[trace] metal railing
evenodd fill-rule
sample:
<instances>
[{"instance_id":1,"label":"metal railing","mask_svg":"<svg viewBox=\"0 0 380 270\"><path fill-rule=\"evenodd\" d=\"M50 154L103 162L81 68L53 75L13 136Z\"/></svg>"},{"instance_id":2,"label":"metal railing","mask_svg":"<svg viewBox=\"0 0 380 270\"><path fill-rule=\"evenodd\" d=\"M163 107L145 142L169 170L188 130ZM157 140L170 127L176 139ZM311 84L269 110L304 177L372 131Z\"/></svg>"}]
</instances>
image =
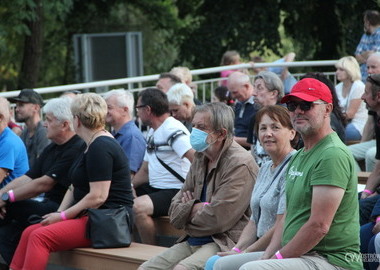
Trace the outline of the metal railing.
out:
<instances>
[{"instance_id":1,"label":"metal railing","mask_svg":"<svg viewBox=\"0 0 380 270\"><path fill-rule=\"evenodd\" d=\"M198 87L198 93L201 97L201 100L205 101L207 94L206 92L214 89L223 78L219 78L219 73L224 70L247 69L255 67L259 68L264 67L309 67L330 66L334 66L337 60L323 60L321 61L299 61L293 62L271 63L249 63L234 65L216 67L191 70L192 75L216 74L214 79L194 81L194 82ZM33 89L42 95L52 93L60 93L71 90L90 89L102 89L99 91L106 91L113 86L119 86L134 92L140 91L146 88L142 83L153 82L149 85L154 85L157 80L158 80L159 74L142 76L109 80L72 84L57 86L37 88ZM0 96L8 98L17 96L21 90L16 90L14 91L0 92ZM331 72L325 74L334 76L334 84L335 82L335 74ZM296 78L304 74L302 73L293 74Z\"/></svg>"}]
</instances>

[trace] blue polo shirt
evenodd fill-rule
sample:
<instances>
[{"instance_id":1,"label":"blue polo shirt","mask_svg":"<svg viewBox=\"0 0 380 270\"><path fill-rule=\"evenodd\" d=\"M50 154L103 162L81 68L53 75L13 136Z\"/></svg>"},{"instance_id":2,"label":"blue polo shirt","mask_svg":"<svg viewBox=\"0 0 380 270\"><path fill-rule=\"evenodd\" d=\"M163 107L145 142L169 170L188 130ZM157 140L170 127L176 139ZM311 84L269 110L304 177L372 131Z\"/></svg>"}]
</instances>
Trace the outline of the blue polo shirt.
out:
<instances>
[{"instance_id":1,"label":"blue polo shirt","mask_svg":"<svg viewBox=\"0 0 380 270\"><path fill-rule=\"evenodd\" d=\"M123 149L128 159L131 172L137 172L141 166L144 157L146 146L146 142L141 132L137 127L133 120L125 123L118 132L114 132L113 135L119 143Z\"/></svg>"},{"instance_id":2,"label":"blue polo shirt","mask_svg":"<svg viewBox=\"0 0 380 270\"><path fill-rule=\"evenodd\" d=\"M0 187L1 188L14 179L25 174L29 170L29 166L27 152L24 144L20 137L15 134L12 130L6 127L0 135L0 166L1 168L9 170L9 175L1 182Z\"/></svg>"}]
</instances>

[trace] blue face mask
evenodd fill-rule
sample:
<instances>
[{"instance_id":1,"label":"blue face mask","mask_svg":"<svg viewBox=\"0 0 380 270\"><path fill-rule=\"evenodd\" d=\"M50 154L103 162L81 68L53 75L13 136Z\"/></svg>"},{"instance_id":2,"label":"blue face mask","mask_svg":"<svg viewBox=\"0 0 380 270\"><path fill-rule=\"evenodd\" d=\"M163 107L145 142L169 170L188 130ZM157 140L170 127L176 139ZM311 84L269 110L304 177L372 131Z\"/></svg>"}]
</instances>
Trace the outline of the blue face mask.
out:
<instances>
[{"instance_id":1,"label":"blue face mask","mask_svg":"<svg viewBox=\"0 0 380 270\"><path fill-rule=\"evenodd\" d=\"M192 128L192 131L190 137L190 142L193 149L198 152L202 152L206 150L206 149L211 145L206 142L208 134L208 133L205 132L196 128Z\"/></svg>"}]
</instances>

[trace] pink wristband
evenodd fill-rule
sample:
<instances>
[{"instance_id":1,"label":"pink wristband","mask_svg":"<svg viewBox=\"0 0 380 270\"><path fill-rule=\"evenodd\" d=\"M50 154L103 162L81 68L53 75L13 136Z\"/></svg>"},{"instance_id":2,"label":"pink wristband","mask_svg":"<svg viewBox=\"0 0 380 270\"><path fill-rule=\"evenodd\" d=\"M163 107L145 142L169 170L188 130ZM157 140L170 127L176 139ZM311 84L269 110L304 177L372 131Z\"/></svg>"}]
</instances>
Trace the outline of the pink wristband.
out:
<instances>
[{"instance_id":1,"label":"pink wristband","mask_svg":"<svg viewBox=\"0 0 380 270\"><path fill-rule=\"evenodd\" d=\"M379 215L376 219L376 223L380 222L380 217Z\"/></svg>"},{"instance_id":2,"label":"pink wristband","mask_svg":"<svg viewBox=\"0 0 380 270\"><path fill-rule=\"evenodd\" d=\"M362 191L370 195L373 194L373 191L372 191L368 189L365 189Z\"/></svg>"},{"instance_id":3,"label":"pink wristband","mask_svg":"<svg viewBox=\"0 0 380 270\"><path fill-rule=\"evenodd\" d=\"M238 253L241 253L242 252L239 248L235 247L233 247L232 250Z\"/></svg>"},{"instance_id":4,"label":"pink wristband","mask_svg":"<svg viewBox=\"0 0 380 270\"><path fill-rule=\"evenodd\" d=\"M63 221L67 220L67 219L66 215L64 211L61 211L60 214L61 218Z\"/></svg>"},{"instance_id":5,"label":"pink wristband","mask_svg":"<svg viewBox=\"0 0 380 270\"><path fill-rule=\"evenodd\" d=\"M208 202L204 202L203 205L207 205L211 203Z\"/></svg>"},{"instance_id":6,"label":"pink wristband","mask_svg":"<svg viewBox=\"0 0 380 270\"><path fill-rule=\"evenodd\" d=\"M283 257L279 251L278 251L275 253L275 257L278 259L283 259Z\"/></svg>"},{"instance_id":7,"label":"pink wristband","mask_svg":"<svg viewBox=\"0 0 380 270\"><path fill-rule=\"evenodd\" d=\"M9 201L11 202L15 202L15 196L13 190L9 190L8 193L9 197Z\"/></svg>"}]
</instances>

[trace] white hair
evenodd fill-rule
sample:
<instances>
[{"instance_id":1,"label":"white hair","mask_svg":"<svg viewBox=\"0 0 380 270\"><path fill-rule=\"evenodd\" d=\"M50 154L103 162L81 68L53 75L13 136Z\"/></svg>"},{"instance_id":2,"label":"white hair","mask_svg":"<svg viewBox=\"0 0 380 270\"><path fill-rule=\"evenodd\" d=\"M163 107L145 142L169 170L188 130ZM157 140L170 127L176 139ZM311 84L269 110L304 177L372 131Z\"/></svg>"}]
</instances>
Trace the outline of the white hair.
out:
<instances>
[{"instance_id":1,"label":"white hair","mask_svg":"<svg viewBox=\"0 0 380 270\"><path fill-rule=\"evenodd\" d=\"M71 104L73 100L72 98L63 96L64 97L54 98L49 100L43 108L43 112L46 113L44 114L49 113L53 114L56 119L61 122L67 121L69 122L69 126L71 131L74 131L73 122L73 116L71 110Z\"/></svg>"},{"instance_id":2,"label":"white hair","mask_svg":"<svg viewBox=\"0 0 380 270\"><path fill-rule=\"evenodd\" d=\"M116 96L117 98L117 105L120 107L128 107L129 114L132 119L134 116L134 99L133 94L129 92L122 88L119 89L116 89L109 91L104 94L103 93L103 97L106 101L113 96Z\"/></svg>"},{"instance_id":3,"label":"white hair","mask_svg":"<svg viewBox=\"0 0 380 270\"><path fill-rule=\"evenodd\" d=\"M194 104L194 100L193 102L194 95L190 87L183 83L177 83L170 88L166 94L169 102L170 103L177 105L181 105L185 102L189 102L190 104Z\"/></svg>"}]
</instances>

